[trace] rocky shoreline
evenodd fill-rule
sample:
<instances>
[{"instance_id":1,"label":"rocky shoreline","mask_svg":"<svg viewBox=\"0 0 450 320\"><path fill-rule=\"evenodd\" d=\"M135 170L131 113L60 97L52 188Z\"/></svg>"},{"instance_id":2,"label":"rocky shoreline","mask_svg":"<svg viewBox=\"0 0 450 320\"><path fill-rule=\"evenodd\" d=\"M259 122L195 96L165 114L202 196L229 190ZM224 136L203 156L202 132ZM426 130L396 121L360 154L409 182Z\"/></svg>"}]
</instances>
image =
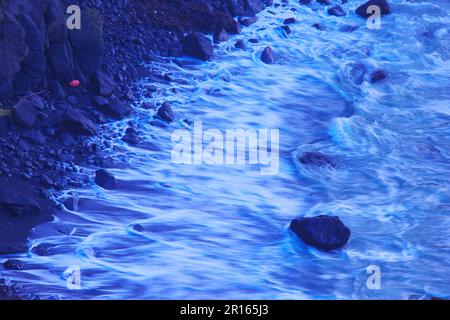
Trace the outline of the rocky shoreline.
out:
<instances>
[{"instance_id":1,"label":"rocky shoreline","mask_svg":"<svg viewBox=\"0 0 450 320\"><path fill-rule=\"evenodd\" d=\"M5 61L0 67L0 164L0 254L14 254L28 251L27 237L31 229L38 224L52 220L62 207L50 199L51 192L84 185L92 180L105 189L113 189L116 182L106 169L114 165L104 149L109 147L107 139L97 143L88 138L97 136L101 125L123 119L132 112L131 105L135 97L132 85L136 79L147 77L156 81L170 81L172 76L142 66L141 62L150 62L160 56L191 56L201 60L211 59L214 54L214 44L228 39L230 35L238 34L240 29L256 21L255 14L274 3L270 0L78 0L82 15L82 30L67 30L65 9L73 3L67 0L5 0L0 2L0 52ZM336 222L321 218L333 241L342 233L344 239L331 244L319 243L317 247L329 250L345 245L351 232L340 224L335 228ZM0 298L17 298L18 286L0 279ZM161 120L168 122L173 121L173 112L168 104L152 106ZM316 2L329 6L328 14L338 16L347 14L338 3L320 0ZM139 138L131 124L121 139L133 145ZM275 63L276 54L267 46L260 57L265 64ZM96 175L77 169L78 165L97 169ZM284 20L283 30L289 35L292 19ZM359 15L364 16L364 6L387 2L372 0L362 6ZM306 243L317 244L314 227ZM387 77L382 69L374 76L377 81ZM292 224L292 230L302 238L302 228ZM304 161L315 164L316 158L309 156ZM238 40L235 46L242 49L246 44ZM289 1L284 0L275 5L288 5ZM311 1L299 0L301 4L309 5ZM389 7L383 7L383 14L389 13ZM64 205L70 209L70 199Z\"/></svg>"},{"instance_id":2,"label":"rocky shoreline","mask_svg":"<svg viewBox=\"0 0 450 320\"><path fill-rule=\"evenodd\" d=\"M100 0L76 1L81 9L81 30L67 30L66 25L66 8L73 3L65 0L46 0L37 2L32 0L6 0L0 2L0 51L3 61L0 67L0 163L0 254L14 254L28 251L27 236L35 225L52 220L62 207L49 199L52 192L89 183L92 173L77 170L77 164L99 168L95 181L104 187L112 187L105 169L110 166L110 159L102 151L107 146L90 141L98 134L98 126L129 116L134 96L131 85L139 77L149 77L159 82L171 76L143 68L140 63L162 56L180 56L186 54L206 61L213 56L213 44L205 34L211 34L217 42L231 34L238 33L241 26L233 16L252 17L268 5L272 5L272 0L218 0L208 1L120 0L104 1ZM1 280L0 293L3 298L14 298L19 286ZM137 139L131 127L124 136L124 140L131 143Z\"/></svg>"}]
</instances>

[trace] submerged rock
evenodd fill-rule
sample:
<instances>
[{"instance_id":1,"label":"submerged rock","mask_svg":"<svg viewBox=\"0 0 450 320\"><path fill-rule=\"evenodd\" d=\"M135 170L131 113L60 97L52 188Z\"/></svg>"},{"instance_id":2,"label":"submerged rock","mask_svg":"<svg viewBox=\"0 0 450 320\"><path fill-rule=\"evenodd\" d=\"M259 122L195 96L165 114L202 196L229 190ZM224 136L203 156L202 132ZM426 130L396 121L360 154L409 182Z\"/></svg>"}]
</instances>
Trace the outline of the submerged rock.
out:
<instances>
[{"instance_id":1,"label":"submerged rock","mask_svg":"<svg viewBox=\"0 0 450 320\"><path fill-rule=\"evenodd\" d=\"M95 179L95 183L99 186L105 189L112 190L116 189L116 180L114 176L108 171L105 169L100 169L96 171Z\"/></svg>"},{"instance_id":2,"label":"submerged rock","mask_svg":"<svg viewBox=\"0 0 450 320\"><path fill-rule=\"evenodd\" d=\"M289 228L305 243L321 250L328 251L340 248L345 245L348 241L351 233L350 229L343 224L339 217L333 216L319 215L321 216L294 219L291 223Z\"/></svg>"},{"instance_id":3,"label":"submerged rock","mask_svg":"<svg viewBox=\"0 0 450 320\"><path fill-rule=\"evenodd\" d=\"M319 152L303 152L299 157L299 161L304 164L310 165L314 165L319 167L326 166L330 166L334 168L336 167L336 161L333 157L323 153Z\"/></svg>"},{"instance_id":4,"label":"submerged rock","mask_svg":"<svg viewBox=\"0 0 450 320\"><path fill-rule=\"evenodd\" d=\"M294 17L289 17L291 18L286 18L283 23L286 24L292 24L296 22L296 18Z\"/></svg>"},{"instance_id":5,"label":"submerged rock","mask_svg":"<svg viewBox=\"0 0 450 320\"><path fill-rule=\"evenodd\" d=\"M255 16L251 17L240 17L239 20L238 20L241 25L245 26L249 26L257 22L257 17Z\"/></svg>"},{"instance_id":6,"label":"submerged rock","mask_svg":"<svg viewBox=\"0 0 450 320\"><path fill-rule=\"evenodd\" d=\"M213 55L213 47L210 40L202 34L196 33L191 33L184 37L182 42L183 46L183 52L187 55L205 61L210 59Z\"/></svg>"},{"instance_id":7,"label":"submerged rock","mask_svg":"<svg viewBox=\"0 0 450 320\"><path fill-rule=\"evenodd\" d=\"M170 103L167 101L162 104L162 105L158 110L157 114L159 117L167 122L172 122L175 118L175 114L171 107Z\"/></svg>"},{"instance_id":8,"label":"submerged rock","mask_svg":"<svg viewBox=\"0 0 450 320\"><path fill-rule=\"evenodd\" d=\"M370 78L370 82L373 83L380 81L386 78L387 77L387 73L383 70L379 69L371 73Z\"/></svg>"},{"instance_id":9,"label":"submerged rock","mask_svg":"<svg viewBox=\"0 0 450 320\"><path fill-rule=\"evenodd\" d=\"M238 39L234 45L236 49L237 48L240 49L245 50L245 44L243 40L241 39L239 39L239 41Z\"/></svg>"},{"instance_id":10,"label":"submerged rock","mask_svg":"<svg viewBox=\"0 0 450 320\"><path fill-rule=\"evenodd\" d=\"M269 46L267 46L263 51L261 55L261 61L267 64L271 64L275 63L275 56L273 51L271 47Z\"/></svg>"},{"instance_id":11,"label":"submerged rock","mask_svg":"<svg viewBox=\"0 0 450 320\"><path fill-rule=\"evenodd\" d=\"M341 17L346 15L346 13L344 9L341 6L337 5L333 7L328 9L328 13L329 15Z\"/></svg>"},{"instance_id":12,"label":"submerged rock","mask_svg":"<svg viewBox=\"0 0 450 320\"><path fill-rule=\"evenodd\" d=\"M356 13L360 16L364 18L368 18L373 13L371 12L367 13L367 9L371 6L375 5L379 7L381 15L387 15L391 13L389 3L385 0L369 0L369 1L362 5L356 9Z\"/></svg>"},{"instance_id":13,"label":"submerged rock","mask_svg":"<svg viewBox=\"0 0 450 320\"><path fill-rule=\"evenodd\" d=\"M24 264L22 261L15 259L9 259L3 263L4 268L7 270L23 270L24 266Z\"/></svg>"}]
</instances>

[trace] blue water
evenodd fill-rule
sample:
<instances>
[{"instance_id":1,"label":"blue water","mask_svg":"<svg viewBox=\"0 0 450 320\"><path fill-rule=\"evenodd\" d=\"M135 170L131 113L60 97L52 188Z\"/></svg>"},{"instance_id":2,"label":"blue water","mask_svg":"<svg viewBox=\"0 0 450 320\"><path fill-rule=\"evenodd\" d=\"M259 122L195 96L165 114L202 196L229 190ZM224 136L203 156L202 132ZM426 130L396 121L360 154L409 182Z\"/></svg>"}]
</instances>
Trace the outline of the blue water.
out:
<instances>
[{"instance_id":1,"label":"blue water","mask_svg":"<svg viewBox=\"0 0 450 320\"><path fill-rule=\"evenodd\" d=\"M383 18L381 30L368 30L364 21L353 14L343 18L329 17L321 6L301 6L295 1L285 8L271 8L261 13L257 23L246 29L237 38L258 38L260 43L248 43L245 51L233 49L235 38L220 44L212 61L203 63L188 59L162 59L147 66L171 75L174 81L157 83L143 78L136 86L141 89L141 98L136 104L134 117L104 127L104 133L123 132L130 120L136 124L143 141L140 145L130 146L116 138L111 154L121 166L112 171L119 181L118 190L106 191L91 183L88 187L55 195L61 200L70 194L79 198L77 211L61 214L53 222L37 227L31 237L31 247L44 243L52 245L46 257L32 253L16 256L26 263L26 271L1 271L1 275L20 282L28 292L40 294L43 298L108 299L319 299L407 299L412 295L448 296L450 285L450 89L450 1L393 1L393 14ZM171 134L176 128L187 128L185 119L203 121L204 128L280 128L280 166L278 175L262 176L257 166L183 165L171 163ZM336 214L352 231L351 241L341 250L329 254L305 246L288 231L289 221L298 216L313 216L318 214ZM150 125L154 111L141 106L171 100L178 120L167 127ZM337 168L307 166L298 163L297 155L304 151L318 151L335 156ZM352 69L361 62L370 71L380 67L389 72L389 78L379 83L358 82ZM64 272L71 264L81 267L81 290L67 290ZM368 290L366 267L377 264L381 270L381 290ZM278 58L276 65L265 65L258 58L265 45L271 45ZM299 20L288 37L280 29L283 19L293 16ZM351 33L340 31L341 26L358 25L359 29ZM361 1L350 1L344 8L354 10ZM138 223L146 229L142 232L133 231L131 226ZM320 31L310 26L315 23L321 23L327 30ZM83 168L93 173L96 168Z\"/></svg>"}]
</instances>

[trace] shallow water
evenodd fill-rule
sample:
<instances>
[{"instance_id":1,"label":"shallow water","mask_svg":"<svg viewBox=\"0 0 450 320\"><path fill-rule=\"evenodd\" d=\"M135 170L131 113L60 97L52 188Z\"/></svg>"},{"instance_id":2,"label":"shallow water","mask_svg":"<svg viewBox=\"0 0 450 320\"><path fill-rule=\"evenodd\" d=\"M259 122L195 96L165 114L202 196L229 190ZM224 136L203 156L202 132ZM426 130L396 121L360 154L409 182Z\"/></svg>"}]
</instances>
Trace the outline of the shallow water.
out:
<instances>
[{"instance_id":1,"label":"shallow water","mask_svg":"<svg viewBox=\"0 0 450 320\"><path fill-rule=\"evenodd\" d=\"M214 60L203 64L190 59L164 59L149 66L171 74L174 81L157 83L141 79L142 97L131 120L136 124L143 141L139 146L129 146L118 139L112 154L121 167L111 170L120 182L116 191L105 191L92 183L87 188L66 191L60 198L73 193L79 198L77 211L59 215L54 222L37 227L32 236L32 248L43 243L52 245L45 257L32 253L16 256L27 263L24 271L1 271L2 276L19 281L31 293L38 293L47 298L202 299L368 299L407 298L415 294L448 296L450 284L450 214L450 151L450 21L448 1L392 1L395 13L382 19L382 30L368 30L364 21L353 14L344 18L329 17L320 6L300 6L294 1L287 8L271 8L261 13L258 23L244 30L237 38L258 38L260 43L248 43L245 51L233 49L235 38L219 45ZM276 128L280 130L280 167L277 175L261 175L257 165L182 165L171 162L171 132L201 119L204 129ZM292 218L328 213L338 215L353 232L349 242L342 250L330 253L320 252L304 245L287 230ZM141 108L143 104L166 101L171 101L178 120L166 127L151 125L154 110ZM332 155L338 160L336 169L301 165L296 158L302 151L318 151ZM381 67L389 72L389 79L375 84L358 83L353 67L363 62L369 71ZM71 264L81 268L81 290L67 290L64 272ZM378 290L368 290L366 267L377 264L381 270L382 287ZM258 58L266 44L273 48L279 60L275 65L265 65ZM288 37L280 28L283 19L294 16L299 20ZM127 120L104 127L105 133L122 132L127 126ZM351 33L339 31L347 24L358 25L359 29ZM327 29L321 32L310 26L318 21ZM132 225L138 223L146 229L142 232L133 231ZM344 8L355 8L360 1L350 1ZM152 96L147 94L149 85L158 89Z\"/></svg>"}]
</instances>

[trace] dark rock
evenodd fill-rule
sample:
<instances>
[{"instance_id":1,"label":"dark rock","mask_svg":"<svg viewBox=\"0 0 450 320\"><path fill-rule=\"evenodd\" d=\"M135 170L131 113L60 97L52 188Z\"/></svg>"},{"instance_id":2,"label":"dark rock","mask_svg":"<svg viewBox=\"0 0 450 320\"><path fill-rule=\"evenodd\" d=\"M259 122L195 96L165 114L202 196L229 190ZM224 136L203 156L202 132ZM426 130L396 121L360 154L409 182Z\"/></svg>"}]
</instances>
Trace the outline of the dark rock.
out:
<instances>
[{"instance_id":1,"label":"dark rock","mask_svg":"<svg viewBox=\"0 0 450 320\"><path fill-rule=\"evenodd\" d=\"M269 46L267 46L263 51L261 55L261 59L264 63L268 64L272 64L275 63L275 56L271 47Z\"/></svg>"},{"instance_id":2,"label":"dark rock","mask_svg":"<svg viewBox=\"0 0 450 320\"><path fill-rule=\"evenodd\" d=\"M97 132L96 128L94 124L91 120L84 116L81 110L69 108L67 108L65 113L64 118L61 129L66 130L71 133L78 135L87 135L85 136L93 135Z\"/></svg>"},{"instance_id":3,"label":"dark rock","mask_svg":"<svg viewBox=\"0 0 450 320\"><path fill-rule=\"evenodd\" d=\"M126 133L122 139L124 141L130 144L135 145L140 143L140 140L138 135L133 128L128 128L126 132Z\"/></svg>"},{"instance_id":4,"label":"dark rock","mask_svg":"<svg viewBox=\"0 0 450 320\"><path fill-rule=\"evenodd\" d=\"M254 38L250 38L248 41L251 43L257 43L260 41L258 39Z\"/></svg>"},{"instance_id":5,"label":"dark rock","mask_svg":"<svg viewBox=\"0 0 450 320\"><path fill-rule=\"evenodd\" d=\"M363 83L364 81L365 76L367 72L367 70L364 64L360 63L357 63L353 65L350 70L349 73L351 79L354 84L359 85Z\"/></svg>"},{"instance_id":6,"label":"dark rock","mask_svg":"<svg viewBox=\"0 0 450 320\"><path fill-rule=\"evenodd\" d=\"M251 17L240 17L238 20L241 25L245 26L249 26L257 22L257 17L255 16Z\"/></svg>"},{"instance_id":7,"label":"dark rock","mask_svg":"<svg viewBox=\"0 0 450 320\"><path fill-rule=\"evenodd\" d=\"M299 0L299 3L303 5L307 5L311 3L313 1L311 0Z\"/></svg>"},{"instance_id":8,"label":"dark rock","mask_svg":"<svg viewBox=\"0 0 450 320\"><path fill-rule=\"evenodd\" d=\"M117 101L107 105L105 108L105 112L109 115L117 119L122 119L131 113L131 106L128 104L123 103L119 101Z\"/></svg>"},{"instance_id":9,"label":"dark rock","mask_svg":"<svg viewBox=\"0 0 450 320\"><path fill-rule=\"evenodd\" d=\"M14 123L22 127L26 128L30 128L34 126L37 116L37 111L31 102L27 99L23 98L15 105L12 111L12 115Z\"/></svg>"},{"instance_id":10,"label":"dark rock","mask_svg":"<svg viewBox=\"0 0 450 320\"><path fill-rule=\"evenodd\" d=\"M319 167L326 166L330 166L334 168L336 167L336 160L332 157L328 155L318 152L305 152L300 155L299 160L301 163L309 165L314 165Z\"/></svg>"},{"instance_id":11,"label":"dark rock","mask_svg":"<svg viewBox=\"0 0 450 320\"><path fill-rule=\"evenodd\" d=\"M243 40L241 39L239 39L239 41L238 39L234 45L236 49L237 48L240 49L245 50L245 44Z\"/></svg>"},{"instance_id":12,"label":"dark rock","mask_svg":"<svg viewBox=\"0 0 450 320\"><path fill-rule=\"evenodd\" d=\"M107 105L108 105L109 102L107 98L100 96L95 96L94 99L95 104L98 106L103 107Z\"/></svg>"},{"instance_id":13,"label":"dark rock","mask_svg":"<svg viewBox=\"0 0 450 320\"><path fill-rule=\"evenodd\" d=\"M289 18L285 19L283 23L286 25L288 24L292 24L296 22L296 18L294 17Z\"/></svg>"},{"instance_id":14,"label":"dark rock","mask_svg":"<svg viewBox=\"0 0 450 320\"><path fill-rule=\"evenodd\" d=\"M50 255L50 249L55 246L47 243L41 243L34 247L33 247L31 251L35 254L39 256L46 256Z\"/></svg>"},{"instance_id":15,"label":"dark rock","mask_svg":"<svg viewBox=\"0 0 450 320\"><path fill-rule=\"evenodd\" d=\"M341 6L337 5L328 9L328 13L329 15L341 17L346 15L346 13L344 9Z\"/></svg>"},{"instance_id":16,"label":"dark rock","mask_svg":"<svg viewBox=\"0 0 450 320\"><path fill-rule=\"evenodd\" d=\"M284 31L286 34L287 35L291 34L292 32L291 28L289 26L285 25L281 26L281 27Z\"/></svg>"},{"instance_id":17,"label":"dark rock","mask_svg":"<svg viewBox=\"0 0 450 320\"><path fill-rule=\"evenodd\" d=\"M40 205L35 201L27 195L7 190L0 190L0 208L18 217L27 216L39 215L42 211Z\"/></svg>"},{"instance_id":18,"label":"dark rock","mask_svg":"<svg viewBox=\"0 0 450 320\"><path fill-rule=\"evenodd\" d=\"M391 13L389 3L385 0L369 0L369 1L362 5L356 9L356 13L360 16L364 18L367 18L371 16L372 12L368 13L367 10L369 6L375 5L379 7L380 9L381 15L387 15Z\"/></svg>"},{"instance_id":19,"label":"dark rock","mask_svg":"<svg viewBox=\"0 0 450 320\"><path fill-rule=\"evenodd\" d=\"M380 81L386 78L387 77L387 73L383 70L379 69L371 73L370 78L370 82L373 83Z\"/></svg>"},{"instance_id":20,"label":"dark rock","mask_svg":"<svg viewBox=\"0 0 450 320\"><path fill-rule=\"evenodd\" d=\"M319 23L316 23L311 26L317 29L317 30L324 31L326 29L324 25L323 27L323 25Z\"/></svg>"},{"instance_id":21,"label":"dark rock","mask_svg":"<svg viewBox=\"0 0 450 320\"><path fill-rule=\"evenodd\" d=\"M219 43L224 42L228 40L229 40L229 35L223 28L220 32L214 33L214 39L215 43Z\"/></svg>"},{"instance_id":22,"label":"dark rock","mask_svg":"<svg viewBox=\"0 0 450 320\"><path fill-rule=\"evenodd\" d=\"M38 130L35 131L26 135L27 137L33 144L38 145L42 145L46 143L46 137Z\"/></svg>"},{"instance_id":23,"label":"dark rock","mask_svg":"<svg viewBox=\"0 0 450 320\"><path fill-rule=\"evenodd\" d=\"M201 34L197 33L191 33L186 36L182 39L183 48L183 52L187 55L205 61L210 59L213 55L213 48L211 42L208 38Z\"/></svg>"},{"instance_id":24,"label":"dark rock","mask_svg":"<svg viewBox=\"0 0 450 320\"><path fill-rule=\"evenodd\" d=\"M7 270L23 270L24 266L24 264L22 261L15 259L9 259L3 263L3 267Z\"/></svg>"},{"instance_id":25,"label":"dark rock","mask_svg":"<svg viewBox=\"0 0 450 320\"><path fill-rule=\"evenodd\" d=\"M329 0L317 0L317 2L323 5L330 5L331 3L331 1Z\"/></svg>"},{"instance_id":26,"label":"dark rock","mask_svg":"<svg viewBox=\"0 0 450 320\"><path fill-rule=\"evenodd\" d=\"M138 224L133 224L135 225L132 225L133 230L138 231L136 232L141 232L145 231L145 229L142 225Z\"/></svg>"},{"instance_id":27,"label":"dark rock","mask_svg":"<svg viewBox=\"0 0 450 320\"><path fill-rule=\"evenodd\" d=\"M358 29L360 27L356 25L345 25L340 28L340 31L344 32L348 32L350 33Z\"/></svg>"},{"instance_id":28,"label":"dark rock","mask_svg":"<svg viewBox=\"0 0 450 320\"><path fill-rule=\"evenodd\" d=\"M340 248L345 245L348 241L351 233L350 229L343 224L339 217L333 216L320 215L315 217L308 217L295 219L290 223L290 228L303 242L318 249L327 251Z\"/></svg>"},{"instance_id":29,"label":"dark rock","mask_svg":"<svg viewBox=\"0 0 450 320\"><path fill-rule=\"evenodd\" d=\"M113 92L116 86L116 84L112 78L108 75L105 73L101 71L97 71L94 76L93 78L93 82L95 87L98 94L102 96L110 96Z\"/></svg>"},{"instance_id":30,"label":"dark rock","mask_svg":"<svg viewBox=\"0 0 450 320\"><path fill-rule=\"evenodd\" d=\"M167 101L162 104L162 105L158 110L157 115L162 119L169 123L173 121L175 118L175 114L171 107L170 103Z\"/></svg>"},{"instance_id":31,"label":"dark rock","mask_svg":"<svg viewBox=\"0 0 450 320\"><path fill-rule=\"evenodd\" d=\"M116 180L114 176L108 171L105 169L100 169L96 171L95 179L95 183L99 186L105 189L112 190L116 189Z\"/></svg>"}]
</instances>

